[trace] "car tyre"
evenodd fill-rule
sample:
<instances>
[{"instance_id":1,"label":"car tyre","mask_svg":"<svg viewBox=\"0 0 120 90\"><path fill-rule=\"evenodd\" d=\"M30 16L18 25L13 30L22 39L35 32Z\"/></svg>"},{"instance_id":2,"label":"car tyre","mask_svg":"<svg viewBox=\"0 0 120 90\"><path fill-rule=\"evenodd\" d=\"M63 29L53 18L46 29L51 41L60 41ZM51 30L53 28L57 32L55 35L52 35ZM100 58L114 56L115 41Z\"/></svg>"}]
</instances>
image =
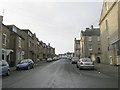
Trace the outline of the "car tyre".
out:
<instances>
[{"instance_id":1,"label":"car tyre","mask_svg":"<svg viewBox=\"0 0 120 90\"><path fill-rule=\"evenodd\" d=\"M28 71L31 67L29 66L27 67Z\"/></svg>"},{"instance_id":2,"label":"car tyre","mask_svg":"<svg viewBox=\"0 0 120 90\"><path fill-rule=\"evenodd\" d=\"M16 70L19 70L17 67Z\"/></svg>"},{"instance_id":3,"label":"car tyre","mask_svg":"<svg viewBox=\"0 0 120 90\"><path fill-rule=\"evenodd\" d=\"M10 74L10 70L8 70L6 74L8 77Z\"/></svg>"},{"instance_id":4,"label":"car tyre","mask_svg":"<svg viewBox=\"0 0 120 90\"><path fill-rule=\"evenodd\" d=\"M76 66L78 68L79 68L77 64Z\"/></svg>"}]
</instances>

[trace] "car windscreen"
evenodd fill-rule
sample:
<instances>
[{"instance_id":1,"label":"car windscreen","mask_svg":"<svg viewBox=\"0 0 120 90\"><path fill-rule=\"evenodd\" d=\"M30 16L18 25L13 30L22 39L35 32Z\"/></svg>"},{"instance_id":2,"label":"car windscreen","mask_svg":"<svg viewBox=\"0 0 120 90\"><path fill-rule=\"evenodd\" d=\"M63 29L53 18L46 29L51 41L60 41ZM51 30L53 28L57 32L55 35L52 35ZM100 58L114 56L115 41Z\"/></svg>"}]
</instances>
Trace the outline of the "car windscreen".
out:
<instances>
[{"instance_id":1,"label":"car windscreen","mask_svg":"<svg viewBox=\"0 0 120 90\"><path fill-rule=\"evenodd\" d=\"M87 58L83 58L82 61L85 62L92 62L91 59Z\"/></svg>"},{"instance_id":2,"label":"car windscreen","mask_svg":"<svg viewBox=\"0 0 120 90\"><path fill-rule=\"evenodd\" d=\"M26 63L28 63L28 60L23 60L19 62L19 64Z\"/></svg>"}]
</instances>

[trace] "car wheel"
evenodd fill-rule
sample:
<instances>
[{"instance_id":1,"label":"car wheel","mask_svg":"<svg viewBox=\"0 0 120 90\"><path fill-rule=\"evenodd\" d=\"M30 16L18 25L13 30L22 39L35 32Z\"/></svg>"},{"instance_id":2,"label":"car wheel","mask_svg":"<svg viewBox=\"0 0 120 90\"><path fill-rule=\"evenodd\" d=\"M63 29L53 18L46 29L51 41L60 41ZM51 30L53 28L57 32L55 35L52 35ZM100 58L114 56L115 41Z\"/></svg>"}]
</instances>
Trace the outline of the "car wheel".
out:
<instances>
[{"instance_id":1,"label":"car wheel","mask_svg":"<svg viewBox=\"0 0 120 90\"><path fill-rule=\"evenodd\" d=\"M8 70L6 74L8 77L10 74L10 70Z\"/></svg>"},{"instance_id":2,"label":"car wheel","mask_svg":"<svg viewBox=\"0 0 120 90\"><path fill-rule=\"evenodd\" d=\"M78 68L79 68L77 64L76 66Z\"/></svg>"},{"instance_id":3,"label":"car wheel","mask_svg":"<svg viewBox=\"0 0 120 90\"><path fill-rule=\"evenodd\" d=\"M31 67L29 66L27 67L28 71Z\"/></svg>"}]
</instances>

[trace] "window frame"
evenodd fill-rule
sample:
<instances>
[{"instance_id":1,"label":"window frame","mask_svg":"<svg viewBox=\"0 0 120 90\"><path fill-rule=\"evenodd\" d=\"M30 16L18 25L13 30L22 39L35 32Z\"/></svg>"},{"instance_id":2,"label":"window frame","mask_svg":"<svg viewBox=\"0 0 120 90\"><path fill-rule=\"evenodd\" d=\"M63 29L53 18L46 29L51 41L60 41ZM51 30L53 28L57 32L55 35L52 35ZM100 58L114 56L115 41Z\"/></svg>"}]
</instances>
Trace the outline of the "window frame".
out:
<instances>
[{"instance_id":1,"label":"window frame","mask_svg":"<svg viewBox=\"0 0 120 90\"><path fill-rule=\"evenodd\" d=\"M92 42L92 37L89 36L88 39L89 42Z\"/></svg>"},{"instance_id":2,"label":"window frame","mask_svg":"<svg viewBox=\"0 0 120 90\"><path fill-rule=\"evenodd\" d=\"M7 34L3 33L2 37L2 43L5 47L7 43ZM4 38L3 37L4 35L6 37ZM3 39L4 39L4 43L3 44Z\"/></svg>"},{"instance_id":3,"label":"window frame","mask_svg":"<svg viewBox=\"0 0 120 90\"><path fill-rule=\"evenodd\" d=\"M21 48L22 46L22 40L19 36L18 38L18 47Z\"/></svg>"}]
</instances>

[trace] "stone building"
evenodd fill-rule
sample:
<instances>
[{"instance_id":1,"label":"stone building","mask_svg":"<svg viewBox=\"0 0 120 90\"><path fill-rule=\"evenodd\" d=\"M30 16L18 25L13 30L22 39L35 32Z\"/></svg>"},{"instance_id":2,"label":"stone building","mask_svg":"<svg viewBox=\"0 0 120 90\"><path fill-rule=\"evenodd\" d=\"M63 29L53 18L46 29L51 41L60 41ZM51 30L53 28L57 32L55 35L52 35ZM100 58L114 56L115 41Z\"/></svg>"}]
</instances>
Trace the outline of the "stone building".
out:
<instances>
[{"instance_id":1,"label":"stone building","mask_svg":"<svg viewBox=\"0 0 120 90\"><path fill-rule=\"evenodd\" d=\"M74 56L80 58L80 40L77 40L75 37L74 42Z\"/></svg>"},{"instance_id":2,"label":"stone building","mask_svg":"<svg viewBox=\"0 0 120 90\"><path fill-rule=\"evenodd\" d=\"M6 60L9 64L13 61L10 61L13 59L11 58L13 53L13 50L10 46L10 37L11 31L7 28L9 27L6 27L3 23L2 25L2 41L1 46L2 44L2 50L1 48L2 52L2 60Z\"/></svg>"},{"instance_id":3,"label":"stone building","mask_svg":"<svg viewBox=\"0 0 120 90\"><path fill-rule=\"evenodd\" d=\"M24 40L25 40L20 34L20 29L14 25L7 25L5 26L9 29L10 33L9 42L9 46L13 51L13 52L11 56L11 64L9 65L14 66L17 64L15 63L17 63L24 58Z\"/></svg>"},{"instance_id":4,"label":"stone building","mask_svg":"<svg viewBox=\"0 0 120 90\"><path fill-rule=\"evenodd\" d=\"M35 62L37 60L36 55L36 51L37 53L36 48L37 48L36 45L35 36L36 38L35 34L34 34L28 29L21 29L21 33L20 31L21 36L25 38L24 43L24 48L25 54L24 58L29 58L33 60Z\"/></svg>"},{"instance_id":5,"label":"stone building","mask_svg":"<svg viewBox=\"0 0 120 90\"><path fill-rule=\"evenodd\" d=\"M80 57L86 57L91 58L94 62L97 58L100 62L101 47L100 36L100 29L98 28L94 28L92 24L91 27L92 28L86 28L86 30L85 31L81 31L80 46Z\"/></svg>"},{"instance_id":6,"label":"stone building","mask_svg":"<svg viewBox=\"0 0 120 90\"><path fill-rule=\"evenodd\" d=\"M99 23L100 27L101 38L102 52L102 62L108 64L112 64L116 65L120 64L120 1L118 0L114 0L114 2L111 2L104 0L102 8L101 15Z\"/></svg>"}]
</instances>

